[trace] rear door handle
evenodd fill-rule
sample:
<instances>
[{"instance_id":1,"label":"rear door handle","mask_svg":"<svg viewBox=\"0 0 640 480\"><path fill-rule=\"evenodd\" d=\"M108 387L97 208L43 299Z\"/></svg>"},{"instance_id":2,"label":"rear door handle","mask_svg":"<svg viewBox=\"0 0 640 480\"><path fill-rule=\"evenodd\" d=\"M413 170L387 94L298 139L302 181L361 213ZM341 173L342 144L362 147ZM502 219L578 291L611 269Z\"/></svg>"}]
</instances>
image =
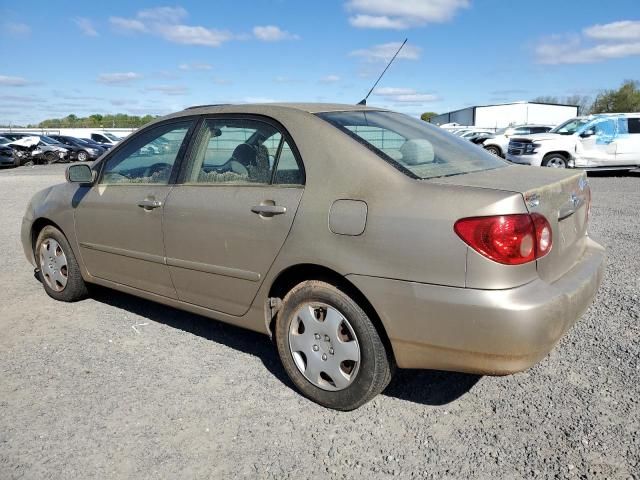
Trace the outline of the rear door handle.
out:
<instances>
[{"instance_id":1,"label":"rear door handle","mask_svg":"<svg viewBox=\"0 0 640 480\"><path fill-rule=\"evenodd\" d=\"M265 217L271 217L276 215L280 215L286 213L286 207L283 206L266 204L267 205L258 205L251 207L251 211Z\"/></svg>"},{"instance_id":2,"label":"rear door handle","mask_svg":"<svg viewBox=\"0 0 640 480\"><path fill-rule=\"evenodd\" d=\"M158 200L148 199L146 199L139 202L138 201L138 206L143 208L146 210L152 210L156 208L158 208L162 206L162 202Z\"/></svg>"}]
</instances>

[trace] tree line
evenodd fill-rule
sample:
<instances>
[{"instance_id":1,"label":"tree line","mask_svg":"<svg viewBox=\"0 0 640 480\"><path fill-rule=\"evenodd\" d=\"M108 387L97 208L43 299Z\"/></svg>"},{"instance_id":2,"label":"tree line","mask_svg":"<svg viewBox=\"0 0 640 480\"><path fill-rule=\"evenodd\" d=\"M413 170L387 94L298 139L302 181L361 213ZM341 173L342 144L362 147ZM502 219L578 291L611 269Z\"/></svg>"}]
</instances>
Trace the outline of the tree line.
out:
<instances>
[{"instance_id":1,"label":"tree line","mask_svg":"<svg viewBox=\"0 0 640 480\"><path fill-rule=\"evenodd\" d=\"M141 116L122 114L118 114L109 114L105 115L99 114L93 114L86 117L79 117L73 114L68 115L63 118L48 119L43 121L36 125L29 125L29 127L48 128L137 128L142 126L158 117L150 115Z\"/></svg>"},{"instance_id":2,"label":"tree line","mask_svg":"<svg viewBox=\"0 0 640 480\"><path fill-rule=\"evenodd\" d=\"M640 82L632 80L625 80L618 89L611 89L603 90L594 97L579 94L564 96L537 96L530 101L534 102L555 104L578 105L578 115L583 115L603 113L621 113L640 112ZM434 112L426 112L421 115L422 120L429 121L432 117L438 114Z\"/></svg>"}]
</instances>

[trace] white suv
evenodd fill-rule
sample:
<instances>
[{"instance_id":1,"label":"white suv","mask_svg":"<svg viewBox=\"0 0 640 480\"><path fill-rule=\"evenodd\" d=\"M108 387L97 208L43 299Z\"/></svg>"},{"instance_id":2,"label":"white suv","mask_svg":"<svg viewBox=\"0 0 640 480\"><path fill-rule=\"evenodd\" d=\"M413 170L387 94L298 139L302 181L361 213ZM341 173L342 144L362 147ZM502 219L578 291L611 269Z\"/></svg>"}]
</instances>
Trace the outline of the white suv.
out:
<instances>
[{"instance_id":1,"label":"white suv","mask_svg":"<svg viewBox=\"0 0 640 480\"><path fill-rule=\"evenodd\" d=\"M497 130L494 136L485 140L482 144L483 148L493 154L504 158L507 152L509 142L509 138L515 135L526 135L542 133L550 131L553 127L545 125L521 125L502 128Z\"/></svg>"},{"instance_id":2,"label":"white suv","mask_svg":"<svg viewBox=\"0 0 640 480\"><path fill-rule=\"evenodd\" d=\"M561 168L566 167L632 169L640 166L640 113L622 113L620 114L603 114L571 119L545 134L532 135L524 137L511 137L506 158L514 163Z\"/></svg>"}]
</instances>

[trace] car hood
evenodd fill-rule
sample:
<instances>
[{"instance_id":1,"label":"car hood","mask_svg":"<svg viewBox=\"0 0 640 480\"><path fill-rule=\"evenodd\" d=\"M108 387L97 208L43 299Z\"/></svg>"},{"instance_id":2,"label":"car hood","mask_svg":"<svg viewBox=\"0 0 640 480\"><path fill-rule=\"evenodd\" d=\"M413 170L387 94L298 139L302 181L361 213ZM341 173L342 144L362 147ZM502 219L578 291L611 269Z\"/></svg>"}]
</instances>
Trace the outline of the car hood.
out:
<instances>
[{"instance_id":1,"label":"car hood","mask_svg":"<svg viewBox=\"0 0 640 480\"><path fill-rule=\"evenodd\" d=\"M524 136L512 137L513 139L518 138L522 138L537 142L542 141L561 140L571 136L552 133L541 133L537 134L528 135Z\"/></svg>"}]
</instances>

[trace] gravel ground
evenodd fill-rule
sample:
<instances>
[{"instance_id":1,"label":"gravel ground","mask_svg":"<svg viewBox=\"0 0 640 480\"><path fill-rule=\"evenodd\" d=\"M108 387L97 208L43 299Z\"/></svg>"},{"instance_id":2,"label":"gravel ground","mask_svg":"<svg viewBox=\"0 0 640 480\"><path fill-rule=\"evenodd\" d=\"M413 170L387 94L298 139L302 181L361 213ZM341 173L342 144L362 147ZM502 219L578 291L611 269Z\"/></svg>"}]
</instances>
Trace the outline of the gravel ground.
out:
<instances>
[{"instance_id":1,"label":"gravel ground","mask_svg":"<svg viewBox=\"0 0 640 480\"><path fill-rule=\"evenodd\" d=\"M275 350L266 337L108 290L98 290L91 299L75 304L58 303L46 296L22 254L19 238L20 220L30 196L39 189L63 179L63 165L0 170L0 244L4 245L0 272L0 478L321 478L640 478L640 220L640 175L592 176L593 200L591 233L608 247L608 271L593 306L543 362L524 373L498 378L429 371L400 371L386 392L355 412L339 413L321 408L297 394L283 372Z\"/></svg>"}]
</instances>

